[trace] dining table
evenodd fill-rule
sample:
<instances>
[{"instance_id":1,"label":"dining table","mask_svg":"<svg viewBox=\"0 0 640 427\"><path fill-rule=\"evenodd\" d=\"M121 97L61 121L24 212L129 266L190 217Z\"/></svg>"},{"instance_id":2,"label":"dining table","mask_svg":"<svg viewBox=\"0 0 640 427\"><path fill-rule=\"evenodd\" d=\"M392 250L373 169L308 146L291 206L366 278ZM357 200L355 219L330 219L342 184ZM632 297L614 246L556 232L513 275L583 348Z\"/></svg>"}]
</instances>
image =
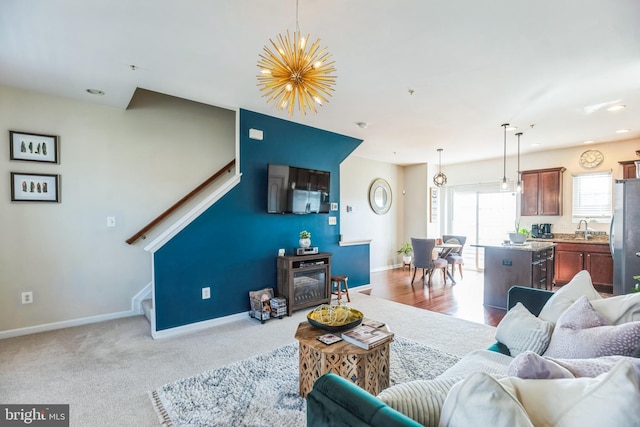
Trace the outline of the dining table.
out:
<instances>
[{"instance_id":1,"label":"dining table","mask_svg":"<svg viewBox=\"0 0 640 427\"><path fill-rule=\"evenodd\" d=\"M449 243L440 243L435 245L436 250L439 252L439 257L446 260L449 255L457 249L459 249L463 246L461 244ZM447 276L451 281L452 285L457 284L448 268L446 270Z\"/></svg>"}]
</instances>

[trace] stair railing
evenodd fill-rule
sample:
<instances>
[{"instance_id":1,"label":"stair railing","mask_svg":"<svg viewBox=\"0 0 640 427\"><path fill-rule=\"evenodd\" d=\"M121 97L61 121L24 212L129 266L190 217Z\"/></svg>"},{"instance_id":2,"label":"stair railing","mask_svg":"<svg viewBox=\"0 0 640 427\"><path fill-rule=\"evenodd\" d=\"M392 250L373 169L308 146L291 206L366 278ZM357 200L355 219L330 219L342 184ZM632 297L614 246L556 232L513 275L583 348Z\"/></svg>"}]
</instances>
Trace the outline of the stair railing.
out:
<instances>
[{"instance_id":1,"label":"stair railing","mask_svg":"<svg viewBox=\"0 0 640 427\"><path fill-rule=\"evenodd\" d=\"M233 160L223 167L213 175L199 185L177 202L141 229L136 233L126 240L126 243L132 244L141 238L145 238L147 233L157 225L187 202L193 197L209 185L215 180L226 172L230 174L231 168L235 165L236 161L234 158Z\"/></svg>"}]
</instances>

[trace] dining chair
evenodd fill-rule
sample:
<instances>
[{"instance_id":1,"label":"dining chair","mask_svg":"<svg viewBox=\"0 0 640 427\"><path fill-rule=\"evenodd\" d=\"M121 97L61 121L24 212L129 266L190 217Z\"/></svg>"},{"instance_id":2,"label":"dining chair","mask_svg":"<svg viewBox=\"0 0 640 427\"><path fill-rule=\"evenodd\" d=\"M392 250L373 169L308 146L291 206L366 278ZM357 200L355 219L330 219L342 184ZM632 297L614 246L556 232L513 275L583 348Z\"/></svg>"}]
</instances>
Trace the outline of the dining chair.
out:
<instances>
[{"instance_id":1,"label":"dining chair","mask_svg":"<svg viewBox=\"0 0 640 427\"><path fill-rule=\"evenodd\" d=\"M434 269L440 269L443 273L443 283L446 283L446 272L448 264L446 260L439 258L434 252L436 243L435 239L411 238L411 242L414 254L414 272L411 283L413 285L418 267L419 268L423 268L423 272L422 277L425 282L425 276L428 272L428 285L430 286L431 282L431 278Z\"/></svg>"},{"instance_id":2,"label":"dining chair","mask_svg":"<svg viewBox=\"0 0 640 427\"><path fill-rule=\"evenodd\" d=\"M462 254L467 237L458 235L443 235L443 243L453 243L462 245L459 249L453 251L448 255L446 259L449 265L451 265L451 270L452 278L455 274L455 266L458 265L459 270L461 279L463 278L462 267L464 263Z\"/></svg>"}]
</instances>

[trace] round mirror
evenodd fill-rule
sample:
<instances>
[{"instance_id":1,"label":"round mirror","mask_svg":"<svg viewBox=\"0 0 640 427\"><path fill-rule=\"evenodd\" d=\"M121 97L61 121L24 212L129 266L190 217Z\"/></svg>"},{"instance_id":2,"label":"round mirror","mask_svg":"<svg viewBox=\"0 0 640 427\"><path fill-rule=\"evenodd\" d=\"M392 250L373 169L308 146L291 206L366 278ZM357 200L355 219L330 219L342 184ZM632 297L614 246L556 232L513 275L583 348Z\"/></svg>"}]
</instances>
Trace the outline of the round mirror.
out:
<instances>
[{"instance_id":1,"label":"round mirror","mask_svg":"<svg viewBox=\"0 0 640 427\"><path fill-rule=\"evenodd\" d=\"M388 183L384 179L378 178L371 185L369 192L369 200L372 210L377 214L381 215L387 213L391 207L392 197L391 189Z\"/></svg>"}]
</instances>

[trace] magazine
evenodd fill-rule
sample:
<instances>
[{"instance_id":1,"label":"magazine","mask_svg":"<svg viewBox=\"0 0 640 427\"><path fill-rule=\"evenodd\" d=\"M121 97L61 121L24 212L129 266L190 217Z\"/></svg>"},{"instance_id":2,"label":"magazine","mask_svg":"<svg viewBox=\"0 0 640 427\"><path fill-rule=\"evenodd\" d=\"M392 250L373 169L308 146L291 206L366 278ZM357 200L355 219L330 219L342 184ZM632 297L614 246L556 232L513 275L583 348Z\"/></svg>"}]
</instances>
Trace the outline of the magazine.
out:
<instances>
[{"instance_id":1,"label":"magazine","mask_svg":"<svg viewBox=\"0 0 640 427\"><path fill-rule=\"evenodd\" d=\"M369 349L385 343L389 341L393 338L394 334L391 332L365 325L361 325L356 328L343 333L342 332L342 337L345 341L365 349Z\"/></svg>"},{"instance_id":2,"label":"magazine","mask_svg":"<svg viewBox=\"0 0 640 427\"><path fill-rule=\"evenodd\" d=\"M333 334L328 333L330 334L325 334L317 337L318 340L327 345L330 345L343 340L339 337Z\"/></svg>"}]
</instances>

